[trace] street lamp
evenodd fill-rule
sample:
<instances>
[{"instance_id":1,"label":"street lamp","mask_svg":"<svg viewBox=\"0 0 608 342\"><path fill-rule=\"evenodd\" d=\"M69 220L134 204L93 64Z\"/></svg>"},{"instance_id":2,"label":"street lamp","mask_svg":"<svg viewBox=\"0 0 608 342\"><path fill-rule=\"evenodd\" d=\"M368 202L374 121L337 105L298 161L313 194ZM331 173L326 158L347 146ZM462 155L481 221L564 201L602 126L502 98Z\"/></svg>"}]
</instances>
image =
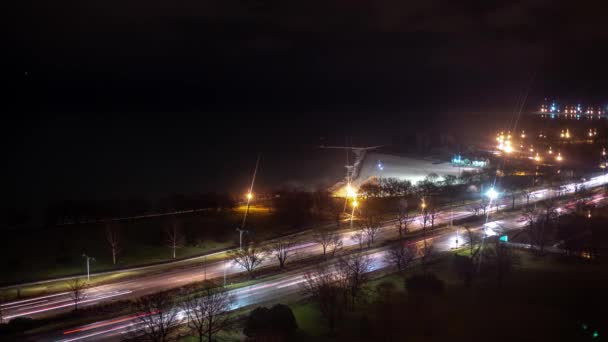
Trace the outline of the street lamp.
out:
<instances>
[{"instance_id":1,"label":"street lamp","mask_svg":"<svg viewBox=\"0 0 608 342\"><path fill-rule=\"evenodd\" d=\"M90 261L95 261L95 258L88 256L85 254L83 254L82 257L85 258L86 262L87 276L87 281L90 281Z\"/></svg>"},{"instance_id":2,"label":"street lamp","mask_svg":"<svg viewBox=\"0 0 608 342\"><path fill-rule=\"evenodd\" d=\"M226 279L227 263L227 259L224 259L223 282L223 286L225 289L226 285Z\"/></svg>"},{"instance_id":3,"label":"street lamp","mask_svg":"<svg viewBox=\"0 0 608 342\"><path fill-rule=\"evenodd\" d=\"M492 187L486 192L486 196L491 200L495 200L498 196L498 192Z\"/></svg>"},{"instance_id":4,"label":"street lamp","mask_svg":"<svg viewBox=\"0 0 608 342\"><path fill-rule=\"evenodd\" d=\"M247 232L247 230L242 228L236 228L236 232L237 230L239 233L239 242L240 250L242 250L242 239L243 233Z\"/></svg>"},{"instance_id":5,"label":"street lamp","mask_svg":"<svg viewBox=\"0 0 608 342\"><path fill-rule=\"evenodd\" d=\"M355 197L351 203L352 207L352 210L350 220L350 227L352 230L353 224L354 212L355 210L358 206L358 202Z\"/></svg>"},{"instance_id":6,"label":"street lamp","mask_svg":"<svg viewBox=\"0 0 608 342\"><path fill-rule=\"evenodd\" d=\"M251 201L252 197L253 199L253 194L250 192L248 192L246 196L247 200L250 201Z\"/></svg>"},{"instance_id":7,"label":"street lamp","mask_svg":"<svg viewBox=\"0 0 608 342\"><path fill-rule=\"evenodd\" d=\"M357 193L351 185L349 182L346 187L346 193L347 197L354 198L358 197L357 196Z\"/></svg>"}]
</instances>

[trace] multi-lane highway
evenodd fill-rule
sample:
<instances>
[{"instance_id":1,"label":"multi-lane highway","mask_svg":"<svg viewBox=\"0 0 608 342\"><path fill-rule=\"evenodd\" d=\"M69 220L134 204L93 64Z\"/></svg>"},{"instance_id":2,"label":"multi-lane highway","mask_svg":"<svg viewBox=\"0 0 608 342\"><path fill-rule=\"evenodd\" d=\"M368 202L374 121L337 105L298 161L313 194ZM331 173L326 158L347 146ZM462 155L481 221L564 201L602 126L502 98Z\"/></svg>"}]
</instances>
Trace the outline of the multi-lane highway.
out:
<instances>
[{"instance_id":1,"label":"multi-lane highway","mask_svg":"<svg viewBox=\"0 0 608 342\"><path fill-rule=\"evenodd\" d=\"M220 279L227 275L243 272L241 268L229 261L221 261L207 264L204 270L202 267L189 267L99 286L88 289L86 297L80 305L87 306L110 301L130 298L178 287L205 279ZM285 273L273 280L261 281L253 285L233 290L236 307L241 307L300 292L305 270L300 269ZM108 339L115 339L130 330L137 329L137 318L128 316L54 333L44 339L72 341ZM22 316L37 317L72 310L73 303L69 293L60 293L8 303L3 304L4 319L9 319ZM433 235L435 251L445 251L456 247L456 240L462 241L454 230L445 230L441 233ZM289 261L306 258L323 253L321 247L316 243L310 241L300 243L293 247L293 257ZM436 225L468 217L472 215L465 207L460 206L444 212L436 219ZM485 226L485 233L492 234L494 226L506 230L522 227L525 223L518 220L519 215L514 214L506 219ZM393 223L387 223L376 241L384 240L394 237L397 233ZM386 266L383 259L384 249L373 250L373 270ZM341 238L345 248L358 243L352 239L353 231L341 232ZM550 190L542 189L536 191L530 201L538 201L552 195ZM596 177L584 183L584 187L596 187L606 182L604 177ZM421 229L420 217L414 217L410 229ZM276 265L276 260L270 256L264 261L263 266ZM566 186L566 192L573 192L575 188L574 183ZM604 196L598 196L593 199L598 202Z\"/></svg>"}]
</instances>

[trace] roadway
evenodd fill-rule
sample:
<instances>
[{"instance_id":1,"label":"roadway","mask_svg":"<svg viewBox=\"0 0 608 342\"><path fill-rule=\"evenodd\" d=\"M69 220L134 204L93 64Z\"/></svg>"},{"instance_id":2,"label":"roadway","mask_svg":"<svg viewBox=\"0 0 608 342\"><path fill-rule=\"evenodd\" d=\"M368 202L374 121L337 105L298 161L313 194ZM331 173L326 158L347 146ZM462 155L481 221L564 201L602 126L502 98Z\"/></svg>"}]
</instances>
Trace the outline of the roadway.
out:
<instances>
[{"instance_id":1,"label":"roadway","mask_svg":"<svg viewBox=\"0 0 608 342\"><path fill-rule=\"evenodd\" d=\"M214 279L221 280L225 272L228 276L243 272L240 267L229 261L220 261L207 264L205 268L201 267L190 267L172 270L161 274L149 275L134 279L88 288L86 297L79 305L84 307L112 301L131 298L182 286L206 279ZM233 290L238 307L250 305L299 292L304 270L296 270L282 274L276 279L266 281L262 280L256 284ZM70 294L66 292L6 303L2 305L5 319L25 316L35 318L70 311L73 305ZM127 316L118 319L95 323L92 328L68 334L73 341L103 338L123 333L127 330L136 328L136 322L127 320ZM484 230L487 235L502 233L495 230L521 229L526 223L519 220L519 214L515 214L486 226ZM293 247L293 254L287 265L295 260L308 258L322 253L321 245L310 241L300 243ZM457 239L462 243L462 237L458 238L454 230L442 230L441 234L433 237L435 249L439 252L455 248ZM456 206L450 211L441 212L436 220L437 225L473 216L464 206ZM396 237L397 231L391 221L385 225L377 238L377 242ZM372 253L374 270L386 266L383 261L383 248ZM341 238L345 247L353 246L358 243L352 239L353 231L341 232ZM539 201L551 195L547 188L535 191L531 202ZM602 185L606 179L602 177L597 177L585 182L584 186L591 187ZM420 217L414 217L409 230L421 229ZM265 259L262 266L276 266L276 260L270 256ZM50 336L51 340L56 340L64 335L62 331ZM574 192L574 184L568 184L567 192ZM502 204L498 207L509 207L512 201L505 201L509 204ZM603 199L602 195L593 199L597 201ZM118 325L126 327L113 330ZM94 335L87 336L101 331L108 331ZM520 205L524 199L518 199Z\"/></svg>"}]
</instances>

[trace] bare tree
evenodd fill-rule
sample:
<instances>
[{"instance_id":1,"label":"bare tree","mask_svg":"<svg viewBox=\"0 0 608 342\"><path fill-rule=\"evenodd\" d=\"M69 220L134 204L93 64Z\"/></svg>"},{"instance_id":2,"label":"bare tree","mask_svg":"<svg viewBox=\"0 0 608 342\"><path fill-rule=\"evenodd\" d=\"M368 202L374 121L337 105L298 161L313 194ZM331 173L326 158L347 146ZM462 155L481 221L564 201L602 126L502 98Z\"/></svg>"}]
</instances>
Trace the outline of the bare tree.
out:
<instances>
[{"instance_id":1,"label":"bare tree","mask_svg":"<svg viewBox=\"0 0 608 342\"><path fill-rule=\"evenodd\" d=\"M472 215L477 216L479 215L480 208L481 207L477 205L473 205L467 208L467 209Z\"/></svg>"},{"instance_id":2,"label":"bare tree","mask_svg":"<svg viewBox=\"0 0 608 342\"><path fill-rule=\"evenodd\" d=\"M210 281L206 281L203 285L203 289L188 297L183 304L184 310L186 313L188 321L188 327L199 336L199 341L212 341L215 334L222 330L226 329L230 324L228 313L230 311L233 299L226 290L226 289Z\"/></svg>"},{"instance_id":3,"label":"bare tree","mask_svg":"<svg viewBox=\"0 0 608 342\"><path fill-rule=\"evenodd\" d=\"M549 225L549 224L553 223L554 219L558 216L557 214L558 202L554 198L550 198L540 203L540 207L542 210L542 216L543 214L545 224Z\"/></svg>"},{"instance_id":4,"label":"bare tree","mask_svg":"<svg viewBox=\"0 0 608 342\"><path fill-rule=\"evenodd\" d=\"M549 221L551 214L549 209L548 213L544 213L544 211L538 210L528 209L524 211L524 216L527 222L527 232L530 239L530 242L538 248L538 253L542 255L544 252L544 248L548 240L549 227L550 221Z\"/></svg>"},{"instance_id":5,"label":"bare tree","mask_svg":"<svg viewBox=\"0 0 608 342\"><path fill-rule=\"evenodd\" d=\"M337 278L334 272L326 267L318 266L315 270L308 272L304 275L305 280L304 285L305 292L316 301L319 306L321 313L328 322L330 334L334 335L336 322L342 314L345 303L341 301L343 290L338 284Z\"/></svg>"},{"instance_id":6,"label":"bare tree","mask_svg":"<svg viewBox=\"0 0 608 342\"><path fill-rule=\"evenodd\" d=\"M530 205L529 204L530 199L532 196L532 191L530 189L526 189L522 191L522 194L526 200L526 206Z\"/></svg>"},{"instance_id":7,"label":"bare tree","mask_svg":"<svg viewBox=\"0 0 608 342\"><path fill-rule=\"evenodd\" d=\"M115 223L109 221L105 223L105 237L112 256L113 265L116 265L117 261L117 257L122 251L120 243L120 239L119 228Z\"/></svg>"},{"instance_id":8,"label":"bare tree","mask_svg":"<svg viewBox=\"0 0 608 342\"><path fill-rule=\"evenodd\" d=\"M341 258L336 267L336 272L338 275L339 283L342 284L343 288L350 298L351 304L353 307L357 299L360 297L363 283L368 279L368 273L371 268L371 259L367 256L356 253L345 257Z\"/></svg>"},{"instance_id":9,"label":"bare tree","mask_svg":"<svg viewBox=\"0 0 608 342\"><path fill-rule=\"evenodd\" d=\"M434 253L434 248L433 244L431 240L424 239L422 245L417 247L418 254L419 254L424 272L426 272L428 268L428 264L429 260Z\"/></svg>"},{"instance_id":10,"label":"bare tree","mask_svg":"<svg viewBox=\"0 0 608 342\"><path fill-rule=\"evenodd\" d=\"M474 233L471 227L466 226L464 227L465 229L467 234L466 238L469 245L470 253L471 257L474 258L480 250L481 246L479 237Z\"/></svg>"},{"instance_id":11,"label":"bare tree","mask_svg":"<svg viewBox=\"0 0 608 342\"><path fill-rule=\"evenodd\" d=\"M482 211L484 217L485 215L486 217L488 209L492 209L490 207L490 202L486 199L484 199L480 202L479 207L480 211Z\"/></svg>"},{"instance_id":12,"label":"bare tree","mask_svg":"<svg viewBox=\"0 0 608 342\"><path fill-rule=\"evenodd\" d=\"M407 268L407 267L417 254L415 246L411 246L406 244L402 242L396 242L391 245L388 250L385 256L385 260L387 263L395 265L399 272Z\"/></svg>"},{"instance_id":13,"label":"bare tree","mask_svg":"<svg viewBox=\"0 0 608 342\"><path fill-rule=\"evenodd\" d=\"M501 242L497 239L495 239L495 243L493 247L484 249L484 260L490 263L494 270L499 287L502 284L504 279L512 269L514 264L518 263L518 259L511 249L509 248L507 244Z\"/></svg>"},{"instance_id":14,"label":"bare tree","mask_svg":"<svg viewBox=\"0 0 608 342\"><path fill-rule=\"evenodd\" d=\"M278 241L271 243L269 249L269 253L274 255L277 259L279 263L280 268L283 269L288 258L292 251L293 246L295 245L293 241L289 239L285 238L286 239L279 239Z\"/></svg>"},{"instance_id":15,"label":"bare tree","mask_svg":"<svg viewBox=\"0 0 608 342\"><path fill-rule=\"evenodd\" d=\"M358 244L360 249L363 249L364 244L366 241L366 237L365 230L361 229L360 229L356 231L355 231L351 237L351 240L355 241Z\"/></svg>"},{"instance_id":16,"label":"bare tree","mask_svg":"<svg viewBox=\"0 0 608 342\"><path fill-rule=\"evenodd\" d=\"M367 245L368 248L372 246L377 236L381 230L381 225L378 221L374 216L369 215L363 219L362 224L362 230L364 234Z\"/></svg>"},{"instance_id":17,"label":"bare tree","mask_svg":"<svg viewBox=\"0 0 608 342\"><path fill-rule=\"evenodd\" d=\"M327 252L330 252L333 257L337 250L342 247L342 241L339 234L333 231L329 230L321 230L313 235L313 241L319 243L322 247L323 252L323 256L326 256Z\"/></svg>"},{"instance_id":18,"label":"bare tree","mask_svg":"<svg viewBox=\"0 0 608 342\"><path fill-rule=\"evenodd\" d=\"M434 226L435 220L439 213L434 206L431 206L428 210L428 214L430 222L431 228L431 229L435 227Z\"/></svg>"},{"instance_id":19,"label":"bare tree","mask_svg":"<svg viewBox=\"0 0 608 342\"><path fill-rule=\"evenodd\" d=\"M184 237L182 233L177 219L173 217L170 221L169 224L165 230L167 246L171 249L172 253L172 258L175 259L176 257L176 249L183 247Z\"/></svg>"},{"instance_id":20,"label":"bare tree","mask_svg":"<svg viewBox=\"0 0 608 342\"><path fill-rule=\"evenodd\" d=\"M74 304L74 311L77 311L79 303L86 297L85 291L88 286L85 280L79 278L75 278L67 283L70 294L70 296Z\"/></svg>"},{"instance_id":21,"label":"bare tree","mask_svg":"<svg viewBox=\"0 0 608 342\"><path fill-rule=\"evenodd\" d=\"M254 272L264 259L265 255L264 251L255 244L251 243L242 249L236 249L231 252L231 254L233 261L247 271L251 278L254 278Z\"/></svg>"},{"instance_id":22,"label":"bare tree","mask_svg":"<svg viewBox=\"0 0 608 342\"><path fill-rule=\"evenodd\" d=\"M162 342L169 341L174 339L181 323L178 314L179 312L178 307L171 296L166 291L153 294L138 298L135 302L134 306L140 325L138 330L134 332L134 339L139 341Z\"/></svg>"},{"instance_id":23,"label":"bare tree","mask_svg":"<svg viewBox=\"0 0 608 342\"><path fill-rule=\"evenodd\" d=\"M335 233L331 235L330 241L328 246L328 250L330 253L332 257L334 257L338 251L342 248L343 244L342 240L339 234Z\"/></svg>"},{"instance_id":24,"label":"bare tree","mask_svg":"<svg viewBox=\"0 0 608 342\"><path fill-rule=\"evenodd\" d=\"M408 232L409 216L409 212L408 207L407 200L403 199L399 201L398 209L397 222L396 226L397 226L398 231L400 239L401 237Z\"/></svg>"}]
</instances>

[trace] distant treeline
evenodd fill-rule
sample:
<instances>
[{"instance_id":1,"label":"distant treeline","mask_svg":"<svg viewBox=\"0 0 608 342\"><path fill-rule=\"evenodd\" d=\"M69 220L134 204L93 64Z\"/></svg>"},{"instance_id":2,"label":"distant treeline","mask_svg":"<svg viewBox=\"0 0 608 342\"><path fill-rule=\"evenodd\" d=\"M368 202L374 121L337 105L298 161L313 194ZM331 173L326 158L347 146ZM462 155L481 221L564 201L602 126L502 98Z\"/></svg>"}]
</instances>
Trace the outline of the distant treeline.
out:
<instances>
[{"instance_id":1,"label":"distant treeline","mask_svg":"<svg viewBox=\"0 0 608 342\"><path fill-rule=\"evenodd\" d=\"M88 222L93 221L151 215L187 211L210 209L230 209L235 207L237 203L233 197L227 194L211 193L203 194L184 194L174 195L155 200L138 198L105 200L68 200L60 201L50 204L46 213L46 225L57 225Z\"/></svg>"}]
</instances>

